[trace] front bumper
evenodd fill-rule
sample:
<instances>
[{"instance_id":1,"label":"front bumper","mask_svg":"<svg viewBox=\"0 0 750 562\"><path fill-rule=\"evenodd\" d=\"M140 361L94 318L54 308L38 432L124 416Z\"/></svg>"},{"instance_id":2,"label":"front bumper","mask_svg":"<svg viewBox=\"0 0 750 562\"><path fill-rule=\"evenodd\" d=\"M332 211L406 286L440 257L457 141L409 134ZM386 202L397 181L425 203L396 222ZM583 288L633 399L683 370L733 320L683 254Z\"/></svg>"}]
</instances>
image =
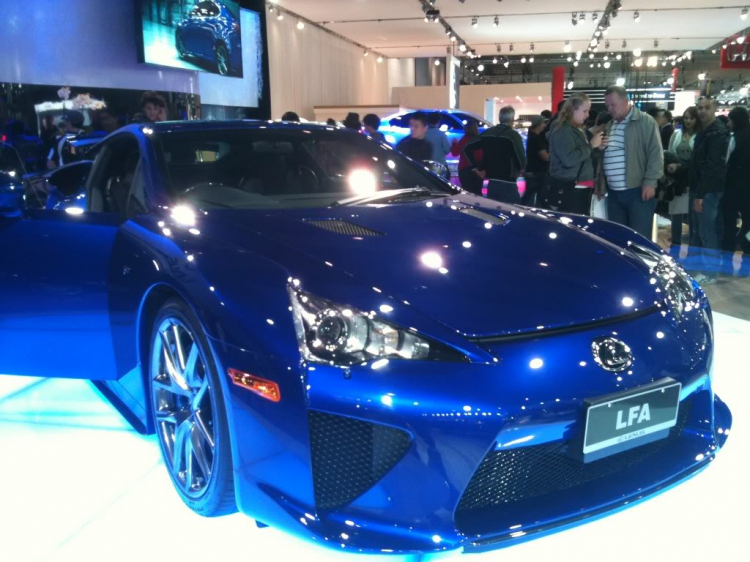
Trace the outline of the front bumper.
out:
<instances>
[{"instance_id":1,"label":"front bumper","mask_svg":"<svg viewBox=\"0 0 750 562\"><path fill-rule=\"evenodd\" d=\"M667 488L706 466L723 444L732 422L728 408L712 393L710 372L713 348L709 317L697 312L693 320L674 324L657 313L605 328L593 328L550 337L485 346L498 362L459 364L393 361L386 365L363 365L347 369L309 364L299 374L306 390L298 409L270 423L258 424L258 411L251 418L244 407L239 408L233 434L241 437L246 422L280 432L286 426L285 440L303 425L291 447L279 442L262 457L268 468L261 474L253 440L235 439L238 504L249 515L322 544L359 552L432 552L461 548L470 552L502 547L615 511ZM681 382L680 420L668 438L582 466L567 458L565 451L577 434L583 399L648 384L667 375ZM607 332L629 343L636 360L628 373L606 373L591 360L591 340ZM260 376L274 377L268 372L253 371ZM276 471L268 459L276 455Z\"/></svg>"}]
</instances>

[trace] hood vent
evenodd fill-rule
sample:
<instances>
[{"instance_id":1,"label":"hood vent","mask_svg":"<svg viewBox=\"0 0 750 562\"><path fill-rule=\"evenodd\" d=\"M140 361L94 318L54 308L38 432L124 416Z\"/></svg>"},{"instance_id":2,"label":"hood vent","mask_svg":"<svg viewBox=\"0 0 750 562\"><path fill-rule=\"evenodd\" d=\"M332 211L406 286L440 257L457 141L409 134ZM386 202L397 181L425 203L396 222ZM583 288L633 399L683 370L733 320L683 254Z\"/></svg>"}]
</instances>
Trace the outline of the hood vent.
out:
<instances>
[{"instance_id":1,"label":"hood vent","mask_svg":"<svg viewBox=\"0 0 750 562\"><path fill-rule=\"evenodd\" d=\"M467 208L462 208L458 211L460 212L494 225L504 225L508 222L508 218L503 216L499 217L487 212L479 210L474 208L466 207Z\"/></svg>"},{"instance_id":2,"label":"hood vent","mask_svg":"<svg viewBox=\"0 0 750 562\"><path fill-rule=\"evenodd\" d=\"M346 221L335 219L327 220L304 220L303 223L336 233L348 236L369 237L384 236L384 233L369 229Z\"/></svg>"}]
</instances>

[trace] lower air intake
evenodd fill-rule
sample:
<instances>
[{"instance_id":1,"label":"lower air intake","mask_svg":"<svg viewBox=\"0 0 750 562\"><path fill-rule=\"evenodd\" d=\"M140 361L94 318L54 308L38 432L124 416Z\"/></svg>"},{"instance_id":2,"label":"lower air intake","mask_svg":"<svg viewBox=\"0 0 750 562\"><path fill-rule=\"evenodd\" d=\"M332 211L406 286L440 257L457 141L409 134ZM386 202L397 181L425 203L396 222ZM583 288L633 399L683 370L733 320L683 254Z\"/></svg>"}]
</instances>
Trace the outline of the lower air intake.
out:
<instances>
[{"instance_id":1,"label":"lower air intake","mask_svg":"<svg viewBox=\"0 0 750 562\"><path fill-rule=\"evenodd\" d=\"M485 458L475 473L462 497L457 510L457 518L463 512L490 507L506 505L576 487L631 468L645 461L677 440L689 417L692 407L692 400L688 399L680 405L677 424L670 432L669 437L586 464L567 456L568 442L558 442L509 450L491 451Z\"/></svg>"},{"instance_id":2,"label":"lower air intake","mask_svg":"<svg viewBox=\"0 0 750 562\"><path fill-rule=\"evenodd\" d=\"M408 433L394 428L316 411L310 411L308 415L310 431L315 499L318 510L331 511L347 505L372 487L396 465L408 451L411 441Z\"/></svg>"}]
</instances>

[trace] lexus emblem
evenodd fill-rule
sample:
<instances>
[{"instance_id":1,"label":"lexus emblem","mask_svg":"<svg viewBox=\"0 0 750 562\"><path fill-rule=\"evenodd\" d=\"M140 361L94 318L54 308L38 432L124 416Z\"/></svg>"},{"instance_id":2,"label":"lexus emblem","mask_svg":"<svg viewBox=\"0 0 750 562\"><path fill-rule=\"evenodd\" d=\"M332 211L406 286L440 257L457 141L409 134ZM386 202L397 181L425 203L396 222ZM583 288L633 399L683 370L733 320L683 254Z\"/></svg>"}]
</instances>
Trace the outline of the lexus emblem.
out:
<instances>
[{"instance_id":1,"label":"lexus emblem","mask_svg":"<svg viewBox=\"0 0 750 562\"><path fill-rule=\"evenodd\" d=\"M614 338L608 337L601 337L594 340L592 344L592 351L595 362L605 370L611 372L620 372L625 370L632 366L633 362L633 358L631 350L626 344Z\"/></svg>"}]
</instances>

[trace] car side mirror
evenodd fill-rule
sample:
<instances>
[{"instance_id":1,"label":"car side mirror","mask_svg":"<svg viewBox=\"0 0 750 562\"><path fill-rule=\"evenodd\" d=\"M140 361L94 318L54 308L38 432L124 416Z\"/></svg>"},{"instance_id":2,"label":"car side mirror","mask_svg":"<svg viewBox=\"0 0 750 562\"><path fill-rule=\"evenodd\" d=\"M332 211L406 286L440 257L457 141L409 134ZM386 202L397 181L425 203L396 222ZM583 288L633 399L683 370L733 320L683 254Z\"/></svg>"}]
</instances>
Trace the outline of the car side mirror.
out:
<instances>
[{"instance_id":1,"label":"car side mirror","mask_svg":"<svg viewBox=\"0 0 750 562\"><path fill-rule=\"evenodd\" d=\"M23 185L16 177L16 172L0 171L0 217L15 218L22 216L24 206L23 199Z\"/></svg>"},{"instance_id":2,"label":"car side mirror","mask_svg":"<svg viewBox=\"0 0 750 562\"><path fill-rule=\"evenodd\" d=\"M63 196L70 197L80 192L84 186L93 165L93 161L80 161L61 167L50 174L47 181L54 188Z\"/></svg>"},{"instance_id":3,"label":"car side mirror","mask_svg":"<svg viewBox=\"0 0 750 562\"><path fill-rule=\"evenodd\" d=\"M448 167L444 164L439 162L428 160L423 161L423 163L431 172L446 180L446 181L450 181L450 171Z\"/></svg>"}]
</instances>

